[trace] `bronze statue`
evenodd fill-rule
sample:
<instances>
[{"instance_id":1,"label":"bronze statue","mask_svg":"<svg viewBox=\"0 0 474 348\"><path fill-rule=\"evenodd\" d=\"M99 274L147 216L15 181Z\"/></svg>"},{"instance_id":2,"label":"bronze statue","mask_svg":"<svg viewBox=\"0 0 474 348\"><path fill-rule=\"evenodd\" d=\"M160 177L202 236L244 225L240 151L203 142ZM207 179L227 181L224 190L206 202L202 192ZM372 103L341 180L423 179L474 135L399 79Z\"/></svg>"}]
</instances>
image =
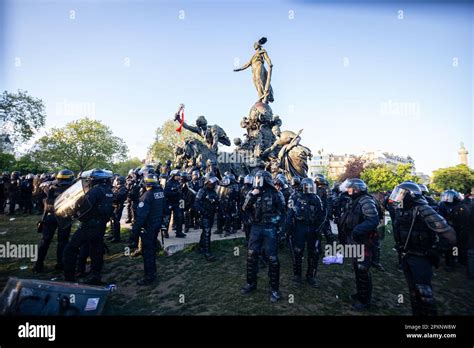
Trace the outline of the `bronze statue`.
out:
<instances>
[{"instance_id":1,"label":"bronze statue","mask_svg":"<svg viewBox=\"0 0 474 348\"><path fill-rule=\"evenodd\" d=\"M249 61L241 67L233 70L236 72L244 70L251 66L252 70L253 81L257 91L258 95L258 101L265 103L274 102L273 91L271 85L272 63L267 52L262 46L267 42L267 38L263 37L254 44L255 53ZM268 66L268 73L264 64L266 62Z\"/></svg>"},{"instance_id":2,"label":"bronze statue","mask_svg":"<svg viewBox=\"0 0 474 348\"><path fill-rule=\"evenodd\" d=\"M223 129L217 125L208 125L205 116L199 116L196 121L196 126L189 125L183 121L182 126L186 129L201 136L206 142L208 146L213 152L217 154L219 141L222 145L230 146L231 144L230 140ZM178 111L175 116L175 121L181 123L181 117Z\"/></svg>"},{"instance_id":3,"label":"bronze statue","mask_svg":"<svg viewBox=\"0 0 474 348\"><path fill-rule=\"evenodd\" d=\"M182 127L201 136L203 141L195 139L186 139L182 145L175 146L175 163L179 164L184 170L190 170L198 164L208 172L214 172L219 178L224 173L228 171L238 175L242 175L266 168L275 176L282 171L289 180L295 176L307 177L308 161L312 156L310 149L300 144L302 129L297 133L290 131L281 131L282 121L279 116L274 115L269 103L274 101L271 84L272 64L267 52L261 46L266 43L267 38L261 38L254 46L256 52L249 62L234 71L240 71L252 66L253 81L258 93L259 99L251 108L247 116L243 117L239 125L247 131L243 138L234 138L235 151L231 153L225 152L218 153L218 142L229 147L231 143L224 130L219 125L208 125L207 121L204 116L198 116L195 127L184 122L184 105L181 105L174 119L181 124L176 131L180 131ZM268 66L268 73L265 67L265 61Z\"/></svg>"}]
</instances>

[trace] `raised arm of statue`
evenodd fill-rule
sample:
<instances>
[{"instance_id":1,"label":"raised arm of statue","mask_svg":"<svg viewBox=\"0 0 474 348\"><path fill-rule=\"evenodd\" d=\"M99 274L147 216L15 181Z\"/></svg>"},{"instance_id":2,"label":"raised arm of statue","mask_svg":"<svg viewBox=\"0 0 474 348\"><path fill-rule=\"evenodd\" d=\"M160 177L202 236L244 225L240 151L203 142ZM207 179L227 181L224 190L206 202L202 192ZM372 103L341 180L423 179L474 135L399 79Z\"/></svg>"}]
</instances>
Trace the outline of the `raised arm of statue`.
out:
<instances>
[{"instance_id":1,"label":"raised arm of statue","mask_svg":"<svg viewBox=\"0 0 474 348\"><path fill-rule=\"evenodd\" d=\"M184 128L188 130L201 136L202 136L201 130L200 128L195 126L189 125L188 124L184 122L183 125Z\"/></svg>"},{"instance_id":2,"label":"raised arm of statue","mask_svg":"<svg viewBox=\"0 0 474 348\"><path fill-rule=\"evenodd\" d=\"M233 71L235 72L242 71L248 68L252 65L252 60L248 61L250 62L245 63L242 67L234 69Z\"/></svg>"},{"instance_id":3,"label":"raised arm of statue","mask_svg":"<svg viewBox=\"0 0 474 348\"><path fill-rule=\"evenodd\" d=\"M188 130L201 136L202 136L202 134L200 128L195 126L189 125L185 122L183 122L183 127ZM181 118L179 113L176 113L175 116L175 121L179 123L181 122Z\"/></svg>"}]
</instances>

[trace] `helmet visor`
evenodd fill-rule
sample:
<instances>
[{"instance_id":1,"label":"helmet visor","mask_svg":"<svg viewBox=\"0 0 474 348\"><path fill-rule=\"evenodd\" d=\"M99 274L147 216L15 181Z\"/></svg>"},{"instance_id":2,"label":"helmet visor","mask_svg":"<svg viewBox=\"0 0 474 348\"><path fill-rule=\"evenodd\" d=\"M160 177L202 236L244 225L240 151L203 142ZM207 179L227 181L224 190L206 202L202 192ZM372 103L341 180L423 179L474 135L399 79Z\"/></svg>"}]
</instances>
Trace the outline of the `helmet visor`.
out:
<instances>
[{"instance_id":1,"label":"helmet visor","mask_svg":"<svg viewBox=\"0 0 474 348\"><path fill-rule=\"evenodd\" d=\"M342 184L340 184L339 188L340 192L347 192L348 187L349 183L349 180L346 179Z\"/></svg>"},{"instance_id":2,"label":"helmet visor","mask_svg":"<svg viewBox=\"0 0 474 348\"><path fill-rule=\"evenodd\" d=\"M392 192L389 198L390 201L401 203L406 195L410 192L409 191L399 187L396 187Z\"/></svg>"},{"instance_id":3,"label":"helmet visor","mask_svg":"<svg viewBox=\"0 0 474 348\"><path fill-rule=\"evenodd\" d=\"M302 189L303 193L314 194L316 193L316 185L313 183L304 183L300 186L302 186Z\"/></svg>"},{"instance_id":4,"label":"helmet visor","mask_svg":"<svg viewBox=\"0 0 474 348\"><path fill-rule=\"evenodd\" d=\"M440 201L450 203L452 203L454 200L455 195L454 192L443 192L440 198Z\"/></svg>"}]
</instances>

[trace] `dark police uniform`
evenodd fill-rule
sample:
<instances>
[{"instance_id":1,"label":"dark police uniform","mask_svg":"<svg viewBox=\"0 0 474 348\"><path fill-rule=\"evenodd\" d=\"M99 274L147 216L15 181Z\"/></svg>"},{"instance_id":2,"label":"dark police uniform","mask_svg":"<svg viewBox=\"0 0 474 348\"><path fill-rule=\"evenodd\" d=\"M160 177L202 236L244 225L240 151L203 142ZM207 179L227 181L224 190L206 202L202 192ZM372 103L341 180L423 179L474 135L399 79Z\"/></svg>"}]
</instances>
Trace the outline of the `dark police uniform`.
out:
<instances>
[{"instance_id":1,"label":"dark police uniform","mask_svg":"<svg viewBox=\"0 0 474 348\"><path fill-rule=\"evenodd\" d=\"M210 189L205 186L198 191L195 202L195 208L199 213L201 217L201 222L202 232L200 238L199 246L200 250L205 256L209 260L213 259L212 258L210 247L211 239L211 229L213 225L215 213L216 213L219 203L217 194L214 189Z\"/></svg>"},{"instance_id":2,"label":"dark police uniform","mask_svg":"<svg viewBox=\"0 0 474 348\"><path fill-rule=\"evenodd\" d=\"M321 226L324 221L324 214L321 201L317 194L298 192L292 195L289 200L287 216L287 223L290 235L294 242L294 255L293 270L296 282L300 284L302 273L302 260L306 243L308 252L308 263L306 277L312 286L317 286L315 280L320 253L318 247L321 237Z\"/></svg>"},{"instance_id":3,"label":"dark police uniform","mask_svg":"<svg viewBox=\"0 0 474 348\"><path fill-rule=\"evenodd\" d=\"M243 230L244 231L247 244L248 244L250 233L252 223L251 216L248 211L242 211L242 207L249 192L252 191L252 184L244 184L241 189L240 192L240 196L239 200L240 204L239 209L242 213L241 212L242 216Z\"/></svg>"},{"instance_id":4,"label":"dark police uniform","mask_svg":"<svg viewBox=\"0 0 474 348\"><path fill-rule=\"evenodd\" d=\"M415 202L411 209L395 209L394 229L397 248L401 250L402 255L402 267L408 284L413 314L416 315L437 315L436 305L432 290L431 281L433 273L432 266L437 266L439 262L439 250L449 250L449 245L455 243L455 233L443 217L438 214L426 201Z\"/></svg>"},{"instance_id":5,"label":"dark police uniform","mask_svg":"<svg viewBox=\"0 0 474 348\"><path fill-rule=\"evenodd\" d=\"M43 272L43 265L51 242L54 236L56 229L58 230L58 239L56 255L57 257L57 262L56 269L63 269L63 252L69 240L71 230L71 226L64 228L59 227L54 212L54 202L58 196L66 190L71 185L60 185L56 182L50 182L50 184L43 186L43 190L46 197L44 200L44 214L41 223L41 229L42 237L38 247L38 257L33 271L39 272Z\"/></svg>"},{"instance_id":6,"label":"dark police uniform","mask_svg":"<svg viewBox=\"0 0 474 348\"><path fill-rule=\"evenodd\" d=\"M356 298L361 304L366 305L370 304L372 292L372 281L370 271L370 266L372 261L373 241L379 221L379 216L374 199L368 193L362 193L352 199L346 211L341 218L341 224L344 234L350 238L356 243L363 246L364 257L362 261L355 258L353 260L353 267L355 272L357 293Z\"/></svg>"},{"instance_id":7,"label":"dark police uniform","mask_svg":"<svg viewBox=\"0 0 474 348\"><path fill-rule=\"evenodd\" d=\"M170 178L166 184L164 192L166 197L166 201L168 206L168 210L169 214L173 213L173 221L176 227L176 237L182 237L187 236L182 232L183 218L183 207L184 201L182 201L181 186L180 181Z\"/></svg>"},{"instance_id":8,"label":"dark police uniform","mask_svg":"<svg viewBox=\"0 0 474 348\"><path fill-rule=\"evenodd\" d=\"M105 232L107 222L110 218L113 212L113 194L109 184L97 184L90 189L85 195L86 199L90 202L91 207L86 213L79 217L80 225L71 239L64 249L64 269L65 279L69 281L74 281L74 274L79 251L80 248L88 243L90 247L91 267L91 283L100 282L100 275L103 264L104 243L103 239Z\"/></svg>"},{"instance_id":9,"label":"dark police uniform","mask_svg":"<svg viewBox=\"0 0 474 348\"><path fill-rule=\"evenodd\" d=\"M243 205L243 212L249 211L252 223L247 258L247 283L250 287L255 288L257 284L258 262L259 255L262 251L263 246L265 249L265 254L269 260L269 269L270 287L271 291L278 292L279 288L280 265L277 253L277 233L276 226L281 220L285 213L285 204L283 195L273 187L268 185L258 189L260 193L255 195L250 191Z\"/></svg>"},{"instance_id":10,"label":"dark police uniform","mask_svg":"<svg viewBox=\"0 0 474 348\"><path fill-rule=\"evenodd\" d=\"M164 211L166 204L165 195L163 190L159 185L144 192L140 197L136 212L136 219L133 227L132 234L136 235L139 234L142 242L142 252L144 264L145 282L153 282L156 278L156 261L157 237L160 230Z\"/></svg>"},{"instance_id":11,"label":"dark police uniform","mask_svg":"<svg viewBox=\"0 0 474 348\"><path fill-rule=\"evenodd\" d=\"M120 231L121 227L120 222L122 215L123 210L125 201L128 193L127 188L123 185L119 184L118 186L113 187L112 191L114 195L113 206L113 213L111 221L112 233L113 241L120 241Z\"/></svg>"}]
</instances>

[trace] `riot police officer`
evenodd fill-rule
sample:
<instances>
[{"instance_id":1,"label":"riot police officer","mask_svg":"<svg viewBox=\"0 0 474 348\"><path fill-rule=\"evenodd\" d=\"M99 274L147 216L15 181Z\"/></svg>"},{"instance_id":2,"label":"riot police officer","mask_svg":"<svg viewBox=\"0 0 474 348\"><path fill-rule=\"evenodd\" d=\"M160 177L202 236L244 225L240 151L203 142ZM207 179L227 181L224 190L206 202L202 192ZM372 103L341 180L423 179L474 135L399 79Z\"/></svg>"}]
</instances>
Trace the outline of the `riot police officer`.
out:
<instances>
[{"instance_id":1,"label":"riot police officer","mask_svg":"<svg viewBox=\"0 0 474 348\"><path fill-rule=\"evenodd\" d=\"M181 172L181 192L182 198L184 202L184 219L185 233L188 233L190 228L193 227L191 215L191 210L194 205L195 197L198 191L194 191L190 185L191 179L189 173L185 172Z\"/></svg>"},{"instance_id":2,"label":"riot police officer","mask_svg":"<svg viewBox=\"0 0 474 348\"><path fill-rule=\"evenodd\" d=\"M183 214L184 202L182 198L180 176L180 172L175 169L170 172L170 177L166 185L164 190L169 214L173 213L173 221L176 227L176 238L184 238L187 236L182 232L183 218Z\"/></svg>"},{"instance_id":3,"label":"riot police officer","mask_svg":"<svg viewBox=\"0 0 474 348\"><path fill-rule=\"evenodd\" d=\"M293 190L294 191L299 191L300 189L301 178L298 176L293 176L291 180L291 187Z\"/></svg>"},{"instance_id":4,"label":"riot police officer","mask_svg":"<svg viewBox=\"0 0 474 348\"><path fill-rule=\"evenodd\" d=\"M0 214L4 214L5 212L6 201L8 196L7 191L10 181L10 174L7 172L3 172L1 177L0 178Z\"/></svg>"},{"instance_id":5,"label":"riot police officer","mask_svg":"<svg viewBox=\"0 0 474 348\"><path fill-rule=\"evenodd\" d=\"M244 183L240 191L240 196L239 200L240 204L239 209L241 212L242 216L243 230L245 234L246 242L248 244L250 233L252 221L251 220L251 215L246 211L242 211L242 207L244 202L247 195L253 188L253 181L254 177L253 176L249 174L244 177Z\"/></svg>"},{"instance_id":6,"label":"riot police officer","mask_svg":"<svg viewBox=\"0 0 474 348\"><path fill-rule=\"evenodd\" d=\"M335 239L335 238L332 232L329 219L330 213L332 210L332 203L328 196L328 187L329 183L322 174L317 174L314 180L317 188L317 194L321 200L323 208L323 213L324 219L321 232L325 236L327 244L331 244Z\"/></svg>"},{"instance_id":7,"label":"riot police officer","mask_svg":"<svg viewBox=\"0 0 474 348\"><path fill-rule=\"evenodd\" d=\"M348 236L348 240L362 247L356 250L363 250L364 255L359 255L353 258L353 265L356 281L356 285L357 293L350 297L354 302L352 306L353 310L363 310L368 308L371 302L372 288L372 282L370 270L372 259L373 246L372 248L374 236L377 232L376 230L379 223L379 217L374 199L367 191L368 189L364 181L360 179L349 179L345 185L348 195L351 200L347 209L341 218L341 226L344 234Z\"/></svg>"},{"instance_id":8,"label":"riot police officer","mask_svg":"<svg viewBox=\"0 0 474 348\"><path fill-rule=\"evenodd\" d=\"M435 199L431 196L427 186L424 184L418 184L423 195L428 204L436 210L438 208L438 204Z\"/></svg>"},{"instance_id":9,"label":"riot police officer","mask_svg":"<svg viewBox=\"0 0 474 348\"><path fill-rule=\"evenodd\" d=\"M467 256L467 231L466 233L467 222L465 218L465 206L463 203L463 196L457 191L452 189L444 191L441 195L438 211L440 215L444 217L449 225L453 228L456 233L456 237L458 250L458 257L456 258L452 251L447 251L445 255L446 265L446 270L450 271L454 269L456 263L456 259L462 264L466 264Z\"/></svg>"},{"instance_id":10,"label":"riot police officer","mask_svg":"<svg viewBox=\"0 0 474 348\"><path fill-rule=\"evenodd\" d=\"M236 216L237 210L238 193L239 195L238 189L235 185L235 178L233 174L226 172L223 179L219 183L217 187L217 192L219 201L219 205L217 213L217 229L215 234L222 234L224 230L224 237L236 232L235 231L235 226L233 222Z\"/></svg>"},{"instance_id":11,"label":"riot police officer","mask_svg":"<svg viewBox=\"0 0 474 348\"><path fill-rule=\"evenodd\" d=\"M20 174L18 171L14 171L11 175L9 184L7 189L8 191L9 210L8 215L13 215L15 214L16 206L19 202L20 198L20 189L21 183L20 178Z\"/></svg>"},{"instance_id":12,"label":"riot police officer","mask_svg":"<svg viewBox=\"0 0 474 348\"><path fill-rule=\"evenodd\" d=\"M114 195L113 206L113 213L111 221L111 225L112 233L109 239L112 243L117 243L121 241L120 232L121 228L120 221L121 219L125 201L127 198L127 189L125 186L125 179L121 176L117 176L113 182L113 186L112 191Z\"/></svg>"},{"instance_id":13,"label":"riot police officer","mask_svg":"<svg viewBox=\"0 0 474 348\"><path fill-rule=\"evenodd\" d=\"M455 233L443 217L436 212L425 200L418 185L412 182L404 182L396 187L391 193L390 200L396 204L394 223L396 227L394 230L397 247L402 253L402 265L409 289L413 315L420 315L425 316L438 314L431 284L432 274L432 266L437 266L439 262L439 251L448 249L455 244L456 238Z\"/></svg>"},{"instance_id":14,"label":"riot police officer","mask_svg":"<svg viewBox=\"0 0 474 348\"><path fill-rule=\"evenodd\" d=\"M274 180L274 184L277 189L282 193L285 199L285 203L287 206L290 197L293 193L293 191L288 184L285 175L281 173L280 173L278 174L277 174Z\"/></svg>"},{"instance_id":15,"label":"riot police officer","mask_svg":"<svg viewBox=\"0 0 474 348\"><path fill-rule=\"evenodd\" d=\"M137 213L136 220L133 226L132 234L139 235L142 242L142 252L144 264L144 271L145 275L143 279L138 282L138 285L148 285L153 283L156 279L156 261L157 237L161 226L164 210L166 206L166 202L164 192L160 185L156 174L148 174L144 179L144 183L146 190L140 197L137 209Z\"/></svg>"},{"instance_id":16,"label":"riot police officer","mask_svg":"<svg viewBox=\"0 0 474 348\"><path fill-rule=\"evenodd\" d=\"M34 175L32 174L27 174L21 182L20 189L20 198L22 210L24 214L31 214L33 211L33 201L32 197L33 191L33 185Z\"/></svg>"},{"instance_id":17,"label":"riot police officer","mask_svg":"<svg viewBox=\"0 0 474 348\"><path fill-rule=\"evenodd\" d=\"M314 287L318 287L318 282L316 278L317 269L320 253L319 245L321 236L321 226L324 222L324 215L321 200L317 194L317 188L311 179L306 178L301 181L301 192L297 192L292 195L289 200L286 227L290 242L293 247L291 251L293 254L293 270L294 276L293 281L298 286L302 284L302 262L305 246L307 244L308 256L308 263L306 275L306 279L310 286Z\"/></svg>"},{"instance_id":18,"label":"riot police officer","mask_svg":"<svg viewBox=\"0 0 474 348\"><path fill-rule=\"evenodd\" d=\"M463 223L465 227L465 231L467 236L467 275L469 279L474 279L474 196L471 194L466 194L465 198L463 202L464 208L464 213L462 216Z\"/></svg>"},{"instance_id":19,"label":"riot police officer","mask_svg":"<svg viewBox=\"0 0 474 348\"><path fill-rule=\"evenodd\" d=\"M101 272L103 264L103 259L104 245L103 238L105 233L106 225L113 213L113 195L110 181L112 177L112 173L101 169L95 169L82 173L81 180L85 180L89 188L84 197L84 201L88 204L83 204L78 209L77 215L80 225L64 249L64 275L66 281L75 281L75 271L79 250L84 244L89 244L89 249L91 260L91 275L86 282L90 284L101 284Z\"/></svg>"},{"instance_id":20,"label":"riot police officer","mask_svg":"<svg viewBox=\"0 0 474 348\"><path fill-rule=\"evenodd\" d=\"M32 271L39 273L44 271L44 262L51 242L57 228L58 232L57 238L58 239L56 255L57 259L56 270L63 270L63 251L69 240L71 229L71 227L62 228L59 226L54 213L54 203L57 197L67 189L74 182L74 175L72 171L66 169L61 171L56 175L56 179L48 184L42 187L46 197L44 201L44 212L42 220L39 222L38 231L42 233L42 238L38 246L38 257L35 265Z\"/></svg>"},{"instance_id":21,"label":"riot police officer","mask_svg":"<svg viewBox=\"0 0 474 348\"><path fill-rule=\"evenodd\" d=\"M280 264L277 253L277 246L276 225L280 223L285 211L285 204L283 195L274 187L272 177L268 171L261 170L256 173L254 180L254 189L248 193L242 208L244 212L248 211L251 217L252 223L247 258L247 284L240 290L244 295L257 289L258 258L263 245L267 251L265 253L269 260L270 296L270 302L277 302L281 297L279 290Z\"/></svg>"},{"instance_id":22,"label":"riot police officer","mask_svg":"<svg viewBox=\"0 0 474 348\"><path fill-rule=\"evenodd\" d=\"M127 190L126 207L127 214L127 218L126 223L131 223L132 221L133 214L132 209L132 200L130 196L131 189L134 184L134 169L130 169L127 176L125 180L125 186Z\"/></svg>"},{"instance_id":23,"label":"riot police officer","mask_svg":"<svg viewBox=\"0 0 474 348\"><path fill-rule=\"evenodd\" d=\"M214 220L214 216L217 210L219 202L218 203L218 198L215 188L218 179L210 173L206 173L204 181L204 186L198 191L195 202L195 208L199 213L201 217L201 223L202 231L199 244L199 251L205 256L206 260L211 261L215 259L210 250L211 240L211 230Z\"/></svg>"},{"instance_id":24,"label":"riot police officer","mask_svg":"<svg viewBox=\"0 0 474 348\"><path fill-rule=\"evenodd\" d=\"M193 191L197 193L203 186L203 181L200 174L199 169L198 171L197 169L192 171L191 177L191 181L189 182L189 186L192 190ZM198 229L200 225L199 221L199 215L195 208L194 204L190 210L191 225L194 229Z\"/></svg>"},{"instance_id":25,"label":"riot police officer","mask_svg":"<svg viewBox=\"0 0 474 348\"><path fill-rule=\"evenodd\" d=\"M277 190L281 192L282 193L285 200L285 208L287 207L289 199L292 194L292 190L287 183L286 178L283 173L279 173L275 176L274 180L274 184ZM286 237L284 232L280 225L277 228L277 237L278 245L280 248L284 246L285 239ZM286 221L286 210L285 212L285 216L283 218L282 216L282 221Z\"/></svg>"}]
</instances>

